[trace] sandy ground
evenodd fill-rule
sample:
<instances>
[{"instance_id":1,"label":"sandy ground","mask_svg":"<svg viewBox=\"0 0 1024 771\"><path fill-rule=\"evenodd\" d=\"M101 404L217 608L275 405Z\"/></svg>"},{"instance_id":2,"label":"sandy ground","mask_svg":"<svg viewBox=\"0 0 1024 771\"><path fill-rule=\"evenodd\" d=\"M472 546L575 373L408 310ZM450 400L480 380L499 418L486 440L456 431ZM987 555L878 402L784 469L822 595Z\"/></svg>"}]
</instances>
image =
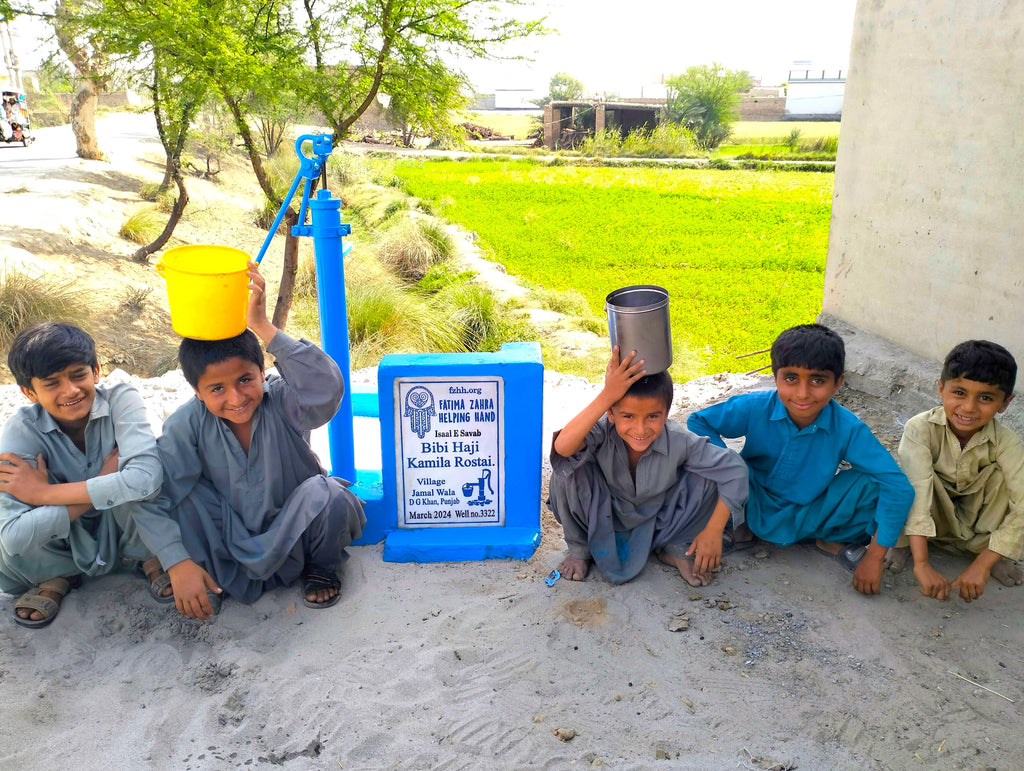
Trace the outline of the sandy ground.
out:
<instances>
[{"instance_id":1,"label":"sandy ground","mask_svg":"<svg viewBox=\"0 0 1024 771\"><path fill-rule=\"evenodd\" d=\"M586 583L543 583L564 552L559 527L538 502L544 540L531 560L424 564L384 563L380 544L351 548L341 603L325 612L304 608L298 588L275 590L250 607L229 600L213 623L194 622L150 600L142 579L130 572L87 582L67 598L56 622L43 630L26 630L9 621L14 598L0 595L0 769L104 768L475 769L605 767L623 769L1024 769L1024 674L1023 589L991 586L979 602L922 598L910 573L886 576L880 597L864 597L852 590L849 573L811 547L759 547L729 556L712 585L694 590L654 559L636 580L614 587L594 571ZM591 397L592 386L548 372L545 390L545 429L556 426ZM677 389L677 416L752 382L714 376ZM156 421L182 397L180 379L141 384ZM901 420L853 393L849 403L874 415L872 425L891 442ZM934 562L947 576L960 572L965 562L939 553ZM10 386L0 390L0 420L19 398ZM10 150L0 154L0 179L5 184Z\"/></svg>"}]
</instances>

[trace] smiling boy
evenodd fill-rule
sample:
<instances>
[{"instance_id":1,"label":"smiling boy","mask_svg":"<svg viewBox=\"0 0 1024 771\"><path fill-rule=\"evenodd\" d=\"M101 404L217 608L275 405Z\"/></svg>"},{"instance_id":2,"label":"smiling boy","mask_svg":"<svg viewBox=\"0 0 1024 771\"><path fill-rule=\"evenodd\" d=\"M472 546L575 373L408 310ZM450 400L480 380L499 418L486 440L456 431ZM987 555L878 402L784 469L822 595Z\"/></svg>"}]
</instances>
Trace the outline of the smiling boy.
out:
<instances>
[{"instance_id":1,"label":"smiling boy","mask_svg":"<svg viewBox=\"0 0 1024 771\"><path fill-rule=\"evenodd\" d=\"M854 571L853 586L864 594L878 594L886 547L896 544L914 493L897 464L862 421L831 399L843 383L845 352L843 341L835 332L817 323L785 329L771 346L771 363L776 390L740 394L689 416L688 429L724 446L723 438L746 437L741 454L750 471L750 494L747 506L747 524L756 537L782 546L814 540L822 551L835 555L843 566ZM844 460L851 467L839 469Z\"/></svg>"},{"instance_id":2,"label":"smiling boy","mask_svg":"<svg viewBox=\"0 0 1024 771\"><path fill-rule=\"evenodd\" d=\"M597 397L553 437L551 456L552 470L549 505L562 526L569 553L557 569L569 580L584 580L592 560L613 584L628 581L640 572L653 551L661 561L676 568L684 580L693 586L707 585L723 551L723 535L730 521L742 523L747 483L745 464L733 451L716 447L668 418L673 394L672 380L666 371L648 376L632 352L621 361L616 346L606 370L604 387Z\"/></svg>"},{"instance_id":3,"label":"smiling boy","mask_svg":"<svg viewBox=\"0 0 1024 771\"><path fill-rule=\"evenodd\" d=\"M915 498L898 549L892 549L885 559L891 569L901 570L905 562L907 541L913 556L913 570L924 595L943 600L955 589L967 603L982 595L989 576L1008 586L1022 583L1024 572L1016 562L1024 551L1024 449L1019 438L996 418L1012 402L1017 368L1014 358L1004 347L988 341L970 340L957 345L946 357L938 384L941 405L908 420L899 448L900 462L915 490ZM931 566L928 557L928 541L952 547L955 551L973 556L972 563L951 583Z\"/></svg>"},{"instance_id":4,"label":"smiling boy","mask_svg":"<svg viewBox=\"0 0 1024 771\"><path fill-rule=\"evenodd\" d=\"M150 581L150 592L157 601L169 601L168 579L137 534L133 514L139 501L153 496L159 488L163 474L140 394L129 384L101 385L94 341L86 332L70 324L44 323L23 330L13 341L8 357L9 368L30 404L18 410L4 425L0 454L0 591L23 593L14 604L14 622L33 629L46 626L56 618L63 598L86 576L99 576L139 562Z\"/></svg>"},{"instance_id":5,"label":"smiling boy","mask_svg":"<svg viewBox=\"0 0 1024 771\"><path fill-rule=\"evenodd\" d=\"M345 549L360 534L365 523L361 502L347 489L348 482L325 474L309 444L309 431L326 423L338 409L345 384L336 362L310 342L289 338L266 318L265 283L254 263L249 263L250 293L246 330L235 338L215 341L183 339L178 361L197 398L180 407L165 423L158 445L166 477L161 497L145 506L138 519L141 535L168 571L177 608L183 615L204 620L219 611L221 592L249 605L267 590L302 579L302 598L306 607L325 608L337 603L341 586L338 569L347 556ZM279 376L264 377L264 356L259 339L275 358Z\"/></svg>"}]
</instances>

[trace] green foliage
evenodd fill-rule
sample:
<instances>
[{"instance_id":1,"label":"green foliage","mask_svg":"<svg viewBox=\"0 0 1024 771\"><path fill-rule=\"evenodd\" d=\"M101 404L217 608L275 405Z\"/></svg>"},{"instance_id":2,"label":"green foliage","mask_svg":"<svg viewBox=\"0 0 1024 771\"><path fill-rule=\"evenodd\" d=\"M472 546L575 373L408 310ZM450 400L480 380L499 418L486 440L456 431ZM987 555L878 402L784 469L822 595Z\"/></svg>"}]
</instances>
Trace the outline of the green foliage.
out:
<instances>
[{"instance_id":1,"label":"green foliage","mask_svg":"<svg viewBox=\"0 0 1024 771\"><path fill-rule=\"evenodd\" d=\"M0 271L0 348L7 349L19 331L33 324L45 321L66 321L81 325L87 314L84 298L74 281L47 280L30 276L6 265Z\"/></svg>"},{"instance_id":2,"label":"green foliage","mask_svg":"<svg viewBox=\"0 0 1024 771\"><path fill-rule=\"evenodd\" d=\"M691 157L697 154L690 132L683 127L672 123L661 123L650 132L639 127L620 140L618 132L613 129L605 129L584 140L579 151L585 156L594 157L629 157L642 158Z\"/></svg>"},{"instance_id":3,"label":"green foliage","mask_svg":"<svg viewBox=\"0 0 1024 771\"><path fill-rule=\"evenodd\" d=\"M582 316L588 316L592 313L586 297L576 289L537 289L532 292L542 308L565 315Z\"/></svg>"},{"instance_id":4,"label":"green foliage","mask_svg":"<svg viewBox=\"0 0 1024 771\"><path fill-rule=\"evenodd\" d=\"M460 271L449 262L442 262L431 266L417 284L417 288L426 294L433 294L452 284L464 283L472 279L476 274L471 271Z\"/></svg>"},{"instance_id":5,"label":"green foliage","mask_svg":"<svg viewBox=\"0 0 1024 771\"><path fill-rule=\"evenodd\" d=\"M141 244L151 243L162 231L166 223L166 219L161 212L159 206L148 205L139 207L126 217L120 228L119 233L125 239Z\"/></svg>"},{"instance_id":6,"label":"green foliage","mask_svg":"<svg viewBox=\"0 0 1024 771\"><path fill-rule=\"evenodd\" d=\"M577 101L583 98L588 93L584 90L583 82L566 73L555 73L551 78L548 88L548 95L542 104L546 104L550 101Z\"/></svg>"},{"instance_id":7,"label":"green foliage","mask_svg":"<svg viewBox=\"0 0 1024 771\"><path fill-rule=\"evenodd\" d=\"M445 146L453 144L458 133L455 128L458 112L467 103L465 94L469 86L464 76L451 70L440 60L434 60L422 66L400 68L396 74L403 82L403 88L391 96L387 111L389 118L400 127L402 143L407 147L412 147L416 136L425 135L432 138L431 146Z\"/></svg>"},{"instance_id":8,"label":"green foliage","mask_svg":"<svg viewBox=\"0 0 1024 771\"><path fill-rule=\"evenodd\" d=\"M537 339L537 332L522 318L513 316L508 310L506 305L492 295L487 288L479 284L468 282L460 282L451 284L436 294L436 303L449 308L448 322L452 329L457 331L466 350L475 351L497 351L502 343L512 340L523 341Z\"/></svg>"},{"instance_id":9,"label":"green foliage","mask_svg":"<svg viewBox=\"0 0 1024 771\"><path fill-rule=\"evenodd\" d=\"M832 175L677 168L623 168L559 166L481 159L465 161L406 161L393 164L394 172L403 176L412 195L431 200L449 199L445 216L474 231L508 271L542 288L580 291L592 309L603 309L605 295L621 286L650 283L666 287L672 299L670 310L678 370L694 374L745 370L749 363L734 356L768 346L781 329L813 320L820 311L832 192Z\"/></svg>"},{"instance_id":10,"label":"green foliage","mask_svg":"<svg viewBox=\"0 0 1024 771\"><path fill-rule=\"evenodd\" d=\"M729 71L717 63L691 66L682 74L667 80L668 92L665 113L668 119L683 126L692 132L694 141L699 148L707 150L716 148L729 136L732 123L738 119L739 93L749 89L752 81L747 71Z\"/></svg>"},{"instance_id":11,"label":"green foliage","mask_svg":"<svg viewBox=\"0 0 1024 771\"><path fill-rule=\"evenodd\" d=\"M310 104L316 105L337 138L344 138L377 94L400 95L412 80L417 99L430 99L427 77L459 78L456 70L446 63L446 53L458 51L461 59L493 58L504 43L546 32L539 20L519 20L513 3L497 5L489 0L391 0L386 3L363 3L350 0L328 0L324 3L305 2L307 47L313 58L312 70L302 79L302 89ZM420 104L418 109L431 110L430 104Z\"/></svg>"},{"instance_id":12,"label":"green foliage","mask_svg":"<svg viewBox=\"0 0 1024 771\"><path fill-rule=\"evenodd\" d=\"M408 283L415 283L423 279L431 267L450 258L454 248L450 236L438 224L412 219L406 219L394 227L383 232L377 245L377 253L382 265Z\"/></svg>"}]
</instances>

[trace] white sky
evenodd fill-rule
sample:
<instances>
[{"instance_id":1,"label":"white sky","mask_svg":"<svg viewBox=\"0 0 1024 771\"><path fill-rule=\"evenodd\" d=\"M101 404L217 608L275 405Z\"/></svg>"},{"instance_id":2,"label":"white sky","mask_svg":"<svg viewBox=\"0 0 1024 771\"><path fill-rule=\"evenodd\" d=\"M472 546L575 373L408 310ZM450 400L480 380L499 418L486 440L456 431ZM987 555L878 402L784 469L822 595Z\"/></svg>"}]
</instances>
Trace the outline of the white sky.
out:
<instances>
[{"instance_id":1,"label":"white sky","mask_svg":"<svg viewBox=\"0 0 1024 771\"><path fill-rule=\"evenodd\" d=\"M488 93L497 88L525 88L546 94L551 75L565 71L583 81L588 92L617 92L622 96L640 96L641 86L659 83L663 77L678 73L691 65L718 62L731 69L745 69L768 86L783 82L794 60L810 60L816 68L843 69L847 67L856 0L568 0L535 0L534 6L520 10L526 19L547 15L546 25L558 32L509 46L504 53L527 56L535 61L468 62L461 64L479 92ZM18 19L11 26L22 67L37 65L40 29Z\"/></svg>"},{"instance_id":2,"label":"white sky","mask_svg":"<svg viewBox=\"0 0 1024 771\"><path fill-rule=\"evenodd\" d=\"M546 93L551 75L564 71L580 79L589 92L618 92L623 96L639 96L639 86L660 82L662 77L680 73L688 66L716 61L730 69L747 70L765 86L783 83L794 60L811 60L817 68L847 69L856 0L642 0L536 0L531 16L548 15L546 25L559 31L555 34L523 42L507 50L529 56L534 62L473 63L463 66L481 94L497 88L531 88Z\"/></svg>"}]
</instances>

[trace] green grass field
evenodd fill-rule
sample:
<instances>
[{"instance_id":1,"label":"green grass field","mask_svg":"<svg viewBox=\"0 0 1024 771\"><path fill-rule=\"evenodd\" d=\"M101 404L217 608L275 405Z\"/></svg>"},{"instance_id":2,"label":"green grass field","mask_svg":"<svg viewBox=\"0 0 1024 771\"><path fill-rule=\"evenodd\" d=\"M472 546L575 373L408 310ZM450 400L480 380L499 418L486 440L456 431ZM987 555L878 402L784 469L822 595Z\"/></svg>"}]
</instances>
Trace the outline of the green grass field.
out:
<instances>
[{"instance_id":1,"label":"green grass field","mask_svg":"<svg viewBox=\"0 0 1024 771\"><path fill-rule=\"evenodd\" d=\"M582 293L595 313L604 316L604 298L612 290L632 284L657 284L669 290L675 357L673 375L681 379L722 371L743 371L766 363L765 356L736 360L736 355L768 347L776 334L790 325L811 321L820 312L833 180L830 173L550 166L524 161L474 159L465 161L394 161L392 169L412 195L431 201L438 212L478 234L484 247L514 275L547 289L575 289Z\"/></svg>"},{"instance_id":2,"label":"green grass field","mask_svg":"<svg viewBox=\"0 0 1024 771\"><path fill-rule=\"evenodd\" d=\"M785 138L794 130L799 130L803 138L810 139L831 136L840 136L840 123L827 121L740 121L733 124L733 129L730 141L739 144L766 144L770 142L760 140L775 138Z\"/></svg>"}]
</instances>

